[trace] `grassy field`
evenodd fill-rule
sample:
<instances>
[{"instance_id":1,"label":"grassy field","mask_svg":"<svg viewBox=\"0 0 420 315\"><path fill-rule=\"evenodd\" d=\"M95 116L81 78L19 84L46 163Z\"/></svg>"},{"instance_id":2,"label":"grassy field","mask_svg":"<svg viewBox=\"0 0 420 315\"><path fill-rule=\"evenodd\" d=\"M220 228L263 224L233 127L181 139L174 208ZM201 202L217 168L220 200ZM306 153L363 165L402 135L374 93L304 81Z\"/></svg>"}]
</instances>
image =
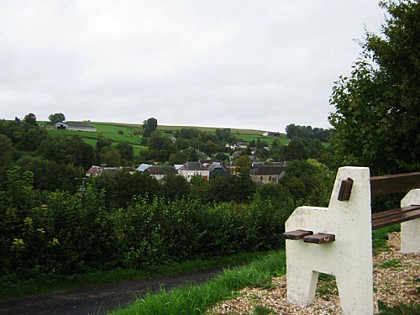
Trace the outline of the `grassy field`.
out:
<instances>
[{"instance_id":1,"label":"grassy field","mask_svg":"<svg viewBox=\"0 0 420 315\"><path fill-rule=\"evenodd\" d=\"M133 145L135 154L138 154L141 150L146 149L140 143L142 135L134 135L142 130L142 124L131 124L111 122L89 122L88 124L97 128L97 132L61 130L56 130L46 122L39 122L40 126L45 126L49 133L53 134L69 136L77 136L82 137L83 141L91 145L95 146L96 142L99 137L103 137L112 141L114 146L120 142L127 142ZM265 132L261 130L245 129L231 129L232 135L241 141L249 142L253 140L256 141L259 139L270 145L275 139L279 139L282 145L288 144L288 140L285 134L281 134L278 138L261 136ZM161 134L166 134L170 135L183 128L194 128L206 133L215 133L217 128L208 127L186 126L167 126L159 125L157 129Z\"/></svg>"}]
</instances>

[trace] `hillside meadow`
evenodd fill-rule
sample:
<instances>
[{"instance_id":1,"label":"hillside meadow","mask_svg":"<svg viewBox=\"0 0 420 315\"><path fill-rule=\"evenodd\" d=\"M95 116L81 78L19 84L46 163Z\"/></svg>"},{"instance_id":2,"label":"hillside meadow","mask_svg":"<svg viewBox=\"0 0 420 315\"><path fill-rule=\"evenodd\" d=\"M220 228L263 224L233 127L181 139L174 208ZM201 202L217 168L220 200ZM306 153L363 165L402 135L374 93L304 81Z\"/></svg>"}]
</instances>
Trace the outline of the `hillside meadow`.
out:
<instances>
[{"instance_id":1,"label":"hillside meadow","mask_svg":"<svg viewBox=\"0 0 420 315\"><path fill-rule=\"evenodd\" d=\"M69 136L78 136L82 138L84 142L95 147L96 142L99 137L103 137L112 141L114 146L120 142L127 142L133 146L134 152L136 154L147 148L140 145L141 140L142 124L134 124L111 122L88 122L88 124L97 128L97 132L61 130L56 130L47 122L43 121L38 124L45 127L50 134ZM233 128L231 131L232 135L240 141L249 142L253 140L256 141L259 139L270 145L275 139L279 139L282 145L288 144L289 140L283 132L279 137L265 137L261 135L266 131L261 130L247 129L237 129ZM216 128L210 127L188 126L175 126L159 125L156 130L161 134L170 136L178 130L185 128L193 128L205 133L215 134ZM75 123L82 123L80 122L72 122Z\"/></svg>"}]
</instances>

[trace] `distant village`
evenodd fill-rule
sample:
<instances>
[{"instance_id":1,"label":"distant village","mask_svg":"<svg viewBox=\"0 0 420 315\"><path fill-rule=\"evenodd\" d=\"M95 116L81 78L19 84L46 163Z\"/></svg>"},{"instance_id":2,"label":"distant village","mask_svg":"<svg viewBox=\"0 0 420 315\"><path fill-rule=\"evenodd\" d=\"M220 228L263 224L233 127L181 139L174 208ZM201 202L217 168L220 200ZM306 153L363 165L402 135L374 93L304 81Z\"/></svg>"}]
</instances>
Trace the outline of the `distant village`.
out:
<instances>
[{"instance_id":1,"label":"distant village","mask_svg":"<svg viewBox=\"0 0 420 315\"><path fill-rule=\"evenodd\" d=\"M191 181L192 178L196 176L200 177L205 181L211 180L215 176L225 176L236 172L235 166L231 164L218 161L205 160L207 161L189 162L172 166L159 166L147 164L141 164L138 168L122 167L93 166L87 171L86 176L89 177L95 177L104 174L108 174L112 175L121 172L128 172L130 173L139 172L150 175L158 180L162 180L166 175L178 175L184 177L187 181ZM276 184L284 174L284 169L287 163L285 162L274 162L269 166L264 166L262 162L253 162L249 175L254 182L264 184Z\"/></svg>"}]
</instances>

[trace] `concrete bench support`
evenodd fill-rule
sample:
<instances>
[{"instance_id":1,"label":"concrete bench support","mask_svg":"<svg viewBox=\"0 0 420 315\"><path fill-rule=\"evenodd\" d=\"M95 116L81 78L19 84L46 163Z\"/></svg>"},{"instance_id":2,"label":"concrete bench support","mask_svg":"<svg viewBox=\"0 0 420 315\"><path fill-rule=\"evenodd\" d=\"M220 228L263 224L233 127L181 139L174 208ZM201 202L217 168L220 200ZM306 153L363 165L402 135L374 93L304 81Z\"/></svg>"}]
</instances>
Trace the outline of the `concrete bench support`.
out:
<instances>
[{"instance_id":1,"label":"concrete bench support","mask_svg":"<svg viewBox=\"0 0 420 315\"><path fill-rule=\"evenodd\" d=\"M334 275L336 278L343 314L361 314L368 315L373 314L373 285L371 205L371 190L369 169L365 167L342 167L338 171L328 208L312 207L300 207L295 210L286 222L285 230L294 238L287 239L287 232L285 233L286 239L287 283L287 297L289 302L305 307L312 303L315 294L319 273ZM415 219L401 224L402 234L402 252L420 252L420 219ZM420 200L420 189L409 191L401 203L402 207L419 204ZM316 235L330 235L325 242L306 242ZM315 235L305 235L305 231L309 231Z\"/></svg>"},{"instance_id":2,"label":"concrete bench support","mask_svg":"<svg viewBox=\"0 0 420 315\"><path fill-rule=\"evenodd\" d=\"M335 241L324 244L317 244L307 243L302 240L286 240L287 278L287 296L289 302L302 306L307 306L312 303L315 293L319 272L335 276L340 294L341 305L345 314L373 314L373 303L372 252L370 214L370 174L368 168L345 167L339 169L328 208L310 207L300 207L295 210L286 222L286 231L300 230L309 230L315 233L335 234ZM339 201L338 197L342 180L353 179L351 195L350 200Z\"/></svg>"},{"instance_id":3,"label":"concrete bench support","mask_svg":"<svg viewBox=\"0 0 420 315\"><path fill-rule=\"evenodd\" d=\"M420 218L417 219L401 223L401 253L413 253L420 252ZM401 200L401 207L407 207L413 205L420 205L420 189L416 189L411 191Z\"/></svg>"}]
</instances>

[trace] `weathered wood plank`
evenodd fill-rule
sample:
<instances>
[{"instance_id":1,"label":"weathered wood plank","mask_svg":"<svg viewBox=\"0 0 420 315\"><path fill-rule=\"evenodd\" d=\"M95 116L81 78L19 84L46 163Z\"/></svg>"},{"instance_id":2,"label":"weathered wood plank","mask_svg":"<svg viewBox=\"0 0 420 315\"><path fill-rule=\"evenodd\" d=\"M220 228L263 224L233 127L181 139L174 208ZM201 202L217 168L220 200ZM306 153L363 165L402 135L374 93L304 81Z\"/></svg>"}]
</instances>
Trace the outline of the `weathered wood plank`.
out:
<instances>
[{"instance_id":1,"label":"weathered wood plank","mask_svg":"<svg viewBox=\"0 0 420 315\"><path fill-rule=\"evenodd\" d=\"M296 230L294 231L286 232L282 234L283 238L293 240L297 240L302 239L306 236L314 234L313 233L312 231L304 230Z\"/></svg>"},{"instance_id":2,"label":"weathered wood plank","mask_svg":"<svg viewBox=\"0 0 420 315\"><path fill-rule=\"evenodd\" d=\"M407 207L398 209L394 209L387 211L381 215L372 216L372 229L376 229L392 225L393 224L404 222L415 219L420 218L420 206L413 206L411 207Z\"/></svg>"},{"instance_id":3,"label":"weathered wood plank","mask_svg":"<svg viewBox=\"0 0 420 315\"><path fill-rule=\"evenodd\" d=\"M371 177L370 181L371 185L371 192L372 196L386 195L386 194L398 192L407 192L411 190L411 189L420 188L420 172L415 172L411 173L379 176Z\"/></svg>"},{"instance_id":4,"label":"weathered wood plank","mask_svg":"<svg viewBox=\"0 0 420 315\"><path fill-rule=\"evenodd\" d=\"M351 192L353 184L353 180L349 178L345 180L342 180L338 196L338 200L341 201L346 201L350 199Z\"/></svg>"},{"instance_id":5,"label":"weathered wood plank","mask_svg":"<svg viewBox=\"0 0 420 315\"><path fill-rule=\"evenodd\" d=\"M335 241L335 235L333 234L322 233L319 233L308 236L306 236L303 238L304 242L308 243L312 243L319 244L327 243Z\"/></svg>"}]
</instances>

